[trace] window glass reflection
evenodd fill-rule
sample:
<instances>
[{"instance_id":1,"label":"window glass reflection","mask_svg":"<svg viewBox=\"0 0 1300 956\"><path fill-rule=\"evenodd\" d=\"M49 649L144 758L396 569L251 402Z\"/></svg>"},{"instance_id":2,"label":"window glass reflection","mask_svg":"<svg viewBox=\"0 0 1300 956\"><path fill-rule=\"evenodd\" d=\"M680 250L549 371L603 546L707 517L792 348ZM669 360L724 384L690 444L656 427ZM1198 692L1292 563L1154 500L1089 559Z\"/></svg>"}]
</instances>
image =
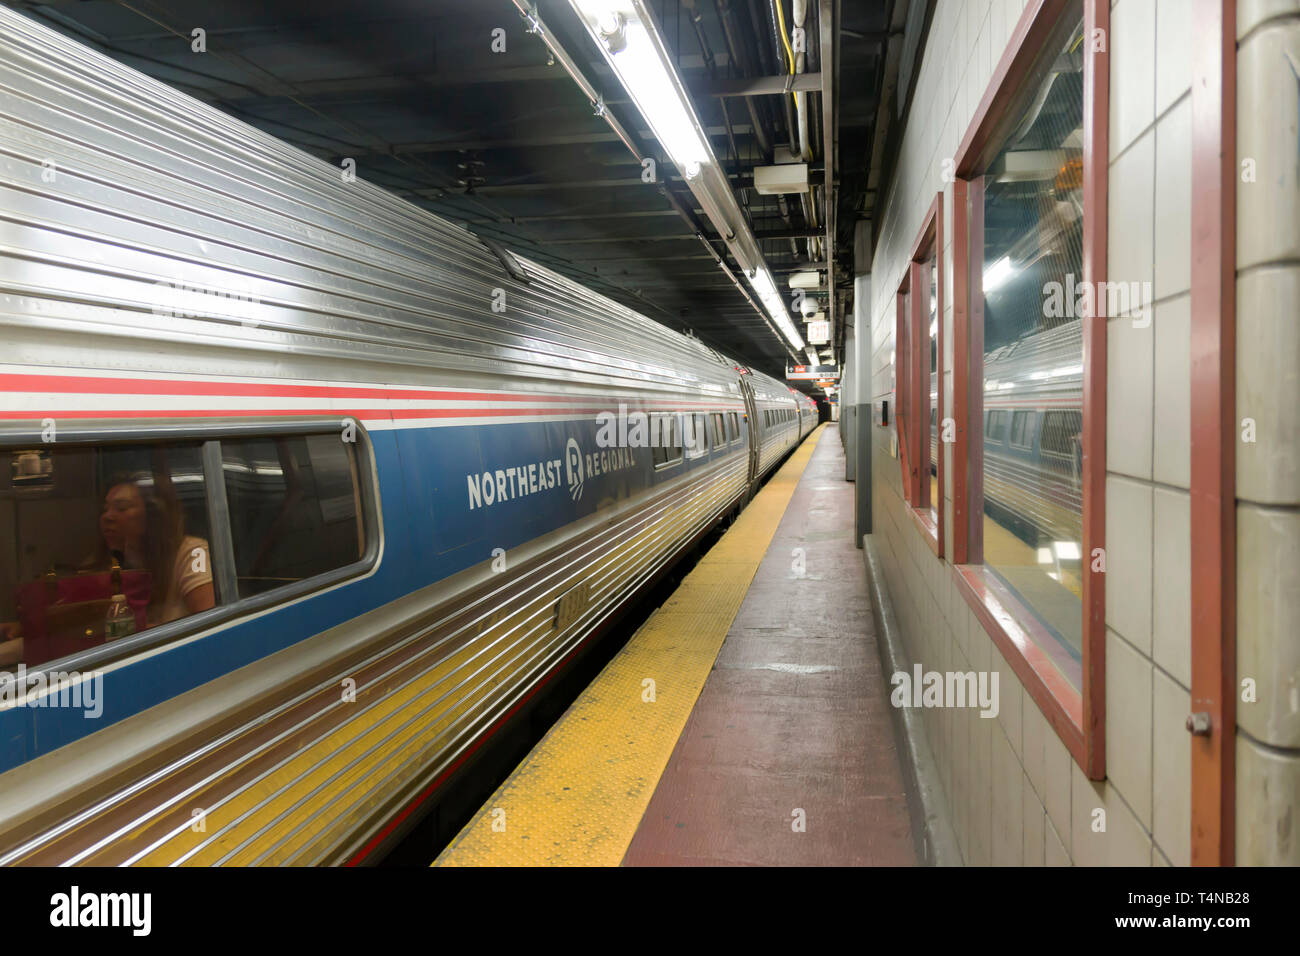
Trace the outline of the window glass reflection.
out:
<instances>
[{"instance_id":1,"label":"window glass reflection","mask_svg":"<svg viewBox=\"0 0 1300 956\"><path fill-rule=\"evenodd\" d=\"M1082 186L1083 104L1082 17L1063 24L1011 132L983 178L983 247L984 339L983 552L985 564L1033 611L1070 659L1080 658L1082 622L1082 317L1073 310L1052 307L1082 281L1083 190ZM1077 681L1073 668L1063 670Z\"/></svg>"},{"instance_id":2,"label":"window glass reflection","mask_svg":"<svg viewBox=\"0 0 1300 956\"><path fill-rule=\"evenodd\" d=\"M0 668L22 663L35 666L166 624L215 606L205 486L198 443L51 447L6 452L9 461L0 483L0 632Z\"/></svg>"}]
</instances>

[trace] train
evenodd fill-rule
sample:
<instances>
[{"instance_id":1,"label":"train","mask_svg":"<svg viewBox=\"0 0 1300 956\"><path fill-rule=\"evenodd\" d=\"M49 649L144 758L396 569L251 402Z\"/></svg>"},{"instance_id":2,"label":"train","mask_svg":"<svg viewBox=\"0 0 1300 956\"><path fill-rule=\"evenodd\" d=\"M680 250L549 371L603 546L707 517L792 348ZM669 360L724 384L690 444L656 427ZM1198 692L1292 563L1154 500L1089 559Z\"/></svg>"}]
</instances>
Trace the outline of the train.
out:
<instances>
[{"instance_id":1,"label":"train","mask_svg":"<svg viewBox=\"0 0 1300 956\"><path fill-rule=\"evenodd\" d=\"M985 354L982 434L985 468L984 499L1032 545L1082 541L1082 341L1080 324L1074 323L1034 332ZM929 472L934 477L938 458L937 392L930 391ZM1073 561L1079 560L1076 552L1067 547Z\"/></svg>"},{"instance_id":2,"label":"train","mask_svg":"<svg viewBox=\"0 0 1300 956\"><path fill-rule=\"evenodd\" d=\"M369 184L11 11L0 11L0 205L5 219L0 294L0 440L9 463L0 476L0 864L366 864L381 858L487 740L708 531L736 513L818 420L812 400L693 337L675 332L529 259Z\"/></svg>"}]
</instances>

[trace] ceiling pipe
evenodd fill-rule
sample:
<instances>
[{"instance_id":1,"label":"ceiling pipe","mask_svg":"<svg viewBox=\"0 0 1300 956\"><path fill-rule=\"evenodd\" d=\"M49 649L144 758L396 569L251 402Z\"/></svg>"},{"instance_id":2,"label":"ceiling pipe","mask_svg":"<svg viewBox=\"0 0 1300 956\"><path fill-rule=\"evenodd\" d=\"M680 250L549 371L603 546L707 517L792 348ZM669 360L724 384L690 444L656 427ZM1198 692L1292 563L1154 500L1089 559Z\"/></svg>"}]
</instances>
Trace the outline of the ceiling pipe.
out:
<instances>
[{"instance_id":1,"label":"ceiling pipe","mask_svg":"<svg viewBox=\"0 0 1300 956\"><path fill-rule=\"evenodd\" d=\"M823 138L823 162L825 169L825 182L822 192L825 204L825 258L829 265L828 287L831 291L827 307L827 315L833 331L838 328L838 300L835 275L838 189L838 157L836 92L839 70L838 42L839 0L819 0L818 14L819 40L819 66L822 79L821 108L821 131Z\"/></svg>"},{"instance_id":2,"label":"ceiling pipe","mask_svg":"<svg viewBox=\"0 0 1300 956\"><path fill-rule=\"evenodd\" d=\"M748 56L740 56L740 48L736 41L736 25L733 19L731 0L715 0L717 13L722 25L730 63L739 65L742 75L751 74ZM766 130L766 125L760 117L754 96L745 96L745 101L755 138L764 159L770 159L772 151L771 142Z\"/></svg>"},{"instance_id":3,"label":"ceiling pipe","mask_svg":"<svg viewBox=\"0 0 1300 956\"><path fill-rule=\"evenodd\" d=\"M526 0L511 0L527 24L528 31L540 37L555 59L583 92L597 115L603 119L640 163L646 155L637 141L605 106L603 98L586 77L576 63L541 19L536 7ZM736 286L744 298L761 317L786 351L797 358L799 354L787 337L755 302L753 297L703 235L703 231L690 213L682 208L665 186L661 186L661 192L677 212L688 222L710 255ZM758 262L762 262L761 251L744 218L740 215L740 227L748 238ZM738 250L730 244L738 239L734 230L729 230L725 221L715 222L714 226L728 241L734 256ZM711 171L722 178L726 195L739 216L739 209L726 179L715 166ZM737 255L737 260L744 268L747 259Z\"/></svg>"},{"instance_id":4,"label":"ceiling pipe","mask_svg":"<svg viewBox=\"0 0 1300 956\"><path fill-rule=\"evenodd\" d=\"M783 75L789 74L781 38L782 34L779 24L774 0L751 0L751 14L760 48L766 47L768 56L772 61L773 71ZM785 129L789 147L792 152L797 149L795 128L792 107L788 97L782 95L781 99L785 120ZM772 41L769 45L762 42L768 36ZM766 28L759 25L766 19ZM766 18L758 11L761 6Z\"/></svg>"}]
</instances>

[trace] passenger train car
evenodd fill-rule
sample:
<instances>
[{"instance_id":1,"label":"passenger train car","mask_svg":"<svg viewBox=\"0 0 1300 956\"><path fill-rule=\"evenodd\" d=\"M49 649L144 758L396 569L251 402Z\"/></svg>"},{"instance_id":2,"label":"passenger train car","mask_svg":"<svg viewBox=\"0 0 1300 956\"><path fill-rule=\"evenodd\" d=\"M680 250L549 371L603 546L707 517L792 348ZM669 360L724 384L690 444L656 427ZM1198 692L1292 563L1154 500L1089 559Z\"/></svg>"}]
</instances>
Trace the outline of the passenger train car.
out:
<instances>
[{"instance_id":1,"label":"passenger train car","mask_svg":"<svg viewBox=\"0 0 1300 956\"><path fill-rule=\"evenodd\" d=\"M1082 541L1082 340L1078 322L1031 334L985 355L983 437L986 498L1040 534L1056 541Z\"/></svg>"},{"instance_id":2,"label":"passenger train car","mask_svg":"<svg viewBox=\"0 0 1300 956\"><path fill-rule=\"evenodd\" d=\"M984 497L1026 537L1058 541L1081 541L1082 529L1082 342L1078 323L1033 333L985 355L983 444L986 467ZM938 459L937 393L930 391L931 414L929 472L934 476Z\"/></svg>"},{"instance_id":3,"label":"passenger train car","mask_svg":"<svg viewBox=\"0 0 1300 956\"><path fill-rule=\"evenodd\" d=\"M789 387L559 276L9 11L0 8L0 200L3 216L0 385L0 503L0 863L349 864L379 857L460 765L593 636L708 529L735 511L816 422ZM634 441L647 422L658 441Z\"/></svg>"}]
</instances>

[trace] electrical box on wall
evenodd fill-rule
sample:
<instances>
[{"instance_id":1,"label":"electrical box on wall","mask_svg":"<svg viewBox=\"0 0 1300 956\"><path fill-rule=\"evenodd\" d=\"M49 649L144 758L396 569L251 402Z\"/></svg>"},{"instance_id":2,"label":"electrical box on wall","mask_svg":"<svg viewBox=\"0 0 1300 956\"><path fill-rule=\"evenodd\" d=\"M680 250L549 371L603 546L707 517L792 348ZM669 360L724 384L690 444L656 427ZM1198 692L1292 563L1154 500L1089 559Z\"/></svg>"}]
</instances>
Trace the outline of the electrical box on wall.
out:
<instances>
[{"instance_id":1,"label":"electrical box on wall","mask_svg":"<svg viewBox=\"0 0 1300 956\"><path fill-rule=\"evenodd\" d=\"M804 163L793 163L784 165L755 167L754 172L754 185L757 193L765 195L796 193L805 193L809 192L808 173L808 165Z\"/></svg>"}]
</instances>

